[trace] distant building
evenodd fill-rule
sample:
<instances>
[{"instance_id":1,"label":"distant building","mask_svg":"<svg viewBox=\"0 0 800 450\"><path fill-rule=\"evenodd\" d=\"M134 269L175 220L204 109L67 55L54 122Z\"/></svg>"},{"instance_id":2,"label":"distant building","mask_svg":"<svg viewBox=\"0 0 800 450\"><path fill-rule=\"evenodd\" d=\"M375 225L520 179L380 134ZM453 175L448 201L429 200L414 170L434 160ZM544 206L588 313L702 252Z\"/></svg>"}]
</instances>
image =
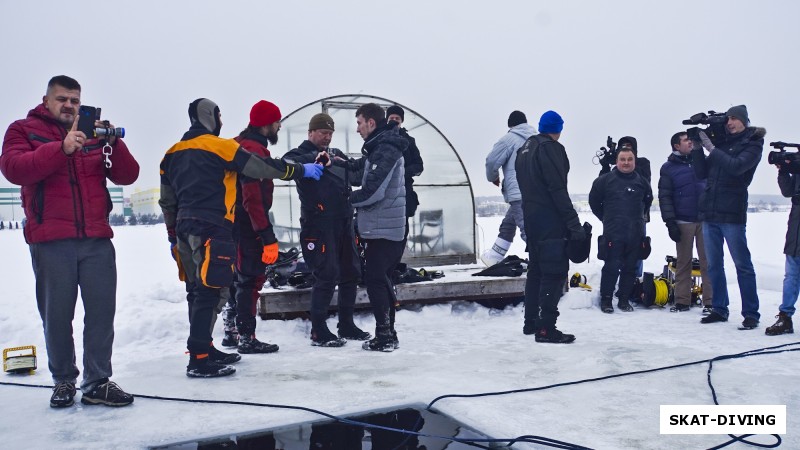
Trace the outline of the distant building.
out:
<instances>
[{"instance_id":1,"label":"distant building","mask_svg":"<svg viewBox=\"0 0 800 450\"><path fill-rule=\"evenodd\" d=\"M0 189L0 220L21 221L24 217L24 212L21 205L20 187L5 187ZM123 214L124 209L123 187L115 186L106 187L109 192L113 207L111 214Z\"/></svg>"},{"instance_id":2,"label":"distant building","mask_svg":"<svg viewBox=\"0 0 800 450\"><path fill-rule=\"evenodd\" d=\"M142 190L136 189L134 193L130 195L130 206L133 214L140 215L144 215L155 214L157 217L162 212L158 204L158 202L160 195L160 188L150 188L152 189Z\"/></svg>"}]
</instances>

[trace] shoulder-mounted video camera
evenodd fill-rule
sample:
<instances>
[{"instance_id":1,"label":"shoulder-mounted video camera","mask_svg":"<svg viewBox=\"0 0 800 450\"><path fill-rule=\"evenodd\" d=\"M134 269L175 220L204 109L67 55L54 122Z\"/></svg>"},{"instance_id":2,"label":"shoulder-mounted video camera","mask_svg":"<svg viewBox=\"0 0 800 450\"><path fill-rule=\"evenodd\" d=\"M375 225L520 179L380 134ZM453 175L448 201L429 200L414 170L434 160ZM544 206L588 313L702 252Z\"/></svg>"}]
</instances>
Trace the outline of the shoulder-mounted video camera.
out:
<instances>
[{"instance_id":1,"label":"shoulder-mounted video camera","mask_svg":"<svg viewBox=\"0 0 800 450\"><path fill-rule=\"evenodd\" d=\"M795 174L800 173L800 155L797 151L789 153L785 148L791 148L800 149L800 144L779 141L777 142L771 142L770 146L779 150L769 152L768 159L769 164L780 166L781 170L785 170Z\"/></svg>"},{"instance_id":2,"label":"shoulder-mounted video camera","mask_svg":"<svg viewBox=\"0 0 800 450\"><path fill-rule=\"evenodd\" d=\"M707 113L699 113L692 115L689 119L681 121L683 125L707 125L706 129L695 126L687 129L688 136L692 141L699 142L699 132L703 130L715 146L720 146L726 141L727 137L726 131L727 115L724 113L718 113L712 110Z\"/></svg>"},{"instance_id":3,"label":"shoulder-mounted video camera","mask_svg":"<svg viewBox=\"0 0 800 450\"><path fill-rule=\"evenodd\" d=\"M593 159L593 163L596 165L608 166L612 166L616 164L617 143L613 141L612 137L608 135L606 146L600 148L596 153Z\"/></svg>"},{"instance_id":4,"label":"shoulder-mounted video camera","mask_svg":"<svg viewBox=\"0 0 800 450\"><path fill-rule=\"evenodd\" d=\"M123 139L125 135L125 129L121 127L117 128L111 127L109 121L102 121L104 126L100 127L95 127L95 123L101 120L101 108L97 108L89 106L83 105L79 108L78 130L84 133L89 139L101 137L110 137L115 136Z\"/></svg>"}]
</instances>

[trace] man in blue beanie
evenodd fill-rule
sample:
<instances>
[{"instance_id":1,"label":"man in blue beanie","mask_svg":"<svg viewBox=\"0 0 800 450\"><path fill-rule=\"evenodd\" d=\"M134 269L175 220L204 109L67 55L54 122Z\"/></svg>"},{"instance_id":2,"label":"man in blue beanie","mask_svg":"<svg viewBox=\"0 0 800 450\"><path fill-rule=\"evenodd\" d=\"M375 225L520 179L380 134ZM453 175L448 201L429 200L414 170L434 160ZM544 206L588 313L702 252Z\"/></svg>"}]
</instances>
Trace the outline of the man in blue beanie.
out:
<instances>
[{"instance_id":1,"label":"man in blue beanie","mask_svg":"<svg viewBox=\"0 0 800 450\"><path fill-rule=\"evenodd\" d=\"M541 116L538 126L539 134L531 137L518 152L515 164L518 184L522 195L524 223L527 239L529 258L528 274L525 292L525 318L523 333L527 335L534 334L537 343L572 343L575 339L574 335L564 333L556 329L556 321L559 314L557 306L569 268L569 261L567 253L567 240L584 241L586 235L570 199L567 187L567 177L569 170L569 161L564 146L558 142L564 122L560 115L553 111L547 111Z\"/></svg>"}]
</instances>

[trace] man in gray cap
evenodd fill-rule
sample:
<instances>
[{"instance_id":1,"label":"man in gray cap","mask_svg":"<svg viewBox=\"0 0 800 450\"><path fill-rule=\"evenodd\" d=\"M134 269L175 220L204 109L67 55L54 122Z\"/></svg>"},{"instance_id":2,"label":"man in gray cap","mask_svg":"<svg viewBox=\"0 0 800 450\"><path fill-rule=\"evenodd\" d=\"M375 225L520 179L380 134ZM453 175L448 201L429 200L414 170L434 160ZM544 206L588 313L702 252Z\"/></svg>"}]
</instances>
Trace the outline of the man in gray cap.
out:
<instances>
[{"instance_id":1,"label":"man in gray cap","mask_svg":"<svg viewBox=\"0 0 800 450\"><path fill-rule=\"evenodd\" d=\"M746 225L748 201L748 189L762 154L766 129L749 126L749 116L745 105L730 107L726 114L727 118L725 139L716 146L703 131L699 131L700 142L696 142L692 154L693 167L698 178L706 180L706 189L701 203L699 216L702 221L705 249L708 262L708 273L713 288L712 313L700 320L704 324L727 321L729 300L723 262L724 261L723 242L727 244L736 268L744 320L740 329L752 329L758 327L760 315L755 273L746 239Z\"/></svg>"},{"instance_id":2,"label":"man in gray cap","mask_svg":"<svg viewBox=\"0 0 800 450\"><path fill-rule=\"evenodd\" d=\"M350 201L351 187L349 175L346 168L332 165L327 168L318 182L299 180L296 185L301 204L301 227L300 238L304 260L312 269L314 277L311 299L311 345L323 347L341 347L349 340L366 340L371 338L370 334L355 326L353 319L358 280L361 275L361 266L356 247L353 220L354 210ZM295 163L314 163L323 151L328 158L348 159L341 150L329 148L335 128L334 120L327 113L320 113L313 116L309 122L308 139L283 156L284 161ZM331 332L327 326L328 310L338 284L338 337Z\"/></svg>"}]
</instances>

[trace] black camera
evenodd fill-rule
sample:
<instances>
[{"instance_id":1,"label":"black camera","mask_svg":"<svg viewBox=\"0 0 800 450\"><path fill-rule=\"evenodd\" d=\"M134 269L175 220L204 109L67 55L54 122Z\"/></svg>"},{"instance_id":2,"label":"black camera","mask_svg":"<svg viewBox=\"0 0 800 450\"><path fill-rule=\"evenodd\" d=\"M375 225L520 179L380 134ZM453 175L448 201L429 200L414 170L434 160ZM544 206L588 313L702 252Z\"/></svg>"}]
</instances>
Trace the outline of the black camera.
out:
<instances>
[{"instance_id":1,"label":"black camera","mask_svg":"<svg viewBox=\"0 0 800 450\"><path fill-rule=\"evenodd\" d=\"M79 115L78 130L83 132L89 139L100 137L115 137L124 138L125 134L125 129L111 127L109 121L103 121L103 127L96 128L95 123L101 120L101 108L97 108L89 106L83 105L79 107Z\"/></svg>"},{"instance_id":2,"label":"black camera","mask_svg":"<svg viewBox=\"0 0 800 450\"><path fill-rule=\"evenodd\" d=\"M785 170L795 174L800 173L800 153L796 152L787 152L786 147L791 148L800 149L800 144L782 142L781 140L777 142L771 142L770 146L779 150L770 152L769 151L768 158L769 164L780 166L781 170Z\"/></svg>"},{"instance_id":3,"label":"black camera","mask_svg":"<svg viewBox=\"0 0 800 450\"><path fill-rule=\"evenodd\" d=\"M704 131L714 145L719 146L725 143L727 136L726 130L727 116L725 113L717 113L714 111L708 111L708 114L702 112L692 115L689 119L681 121L683 125L708 125L705 129L696 126L687 129L688 138L696 142L700 142L699 132Z\"/></svg>"},{"instance_id":4,"label":"black camera","mask_svg":"<svg viewBox=\"0 0 800 450\"><path fill-rule=\"evenodd\" d=\"M596 153L594 159L594 164L598 164L603 166L608 167L612 166L616 164L616 151L617 143L613 141L612 137L608 135L606 146L600 148Z\"/></svg>"}]
</instances>

